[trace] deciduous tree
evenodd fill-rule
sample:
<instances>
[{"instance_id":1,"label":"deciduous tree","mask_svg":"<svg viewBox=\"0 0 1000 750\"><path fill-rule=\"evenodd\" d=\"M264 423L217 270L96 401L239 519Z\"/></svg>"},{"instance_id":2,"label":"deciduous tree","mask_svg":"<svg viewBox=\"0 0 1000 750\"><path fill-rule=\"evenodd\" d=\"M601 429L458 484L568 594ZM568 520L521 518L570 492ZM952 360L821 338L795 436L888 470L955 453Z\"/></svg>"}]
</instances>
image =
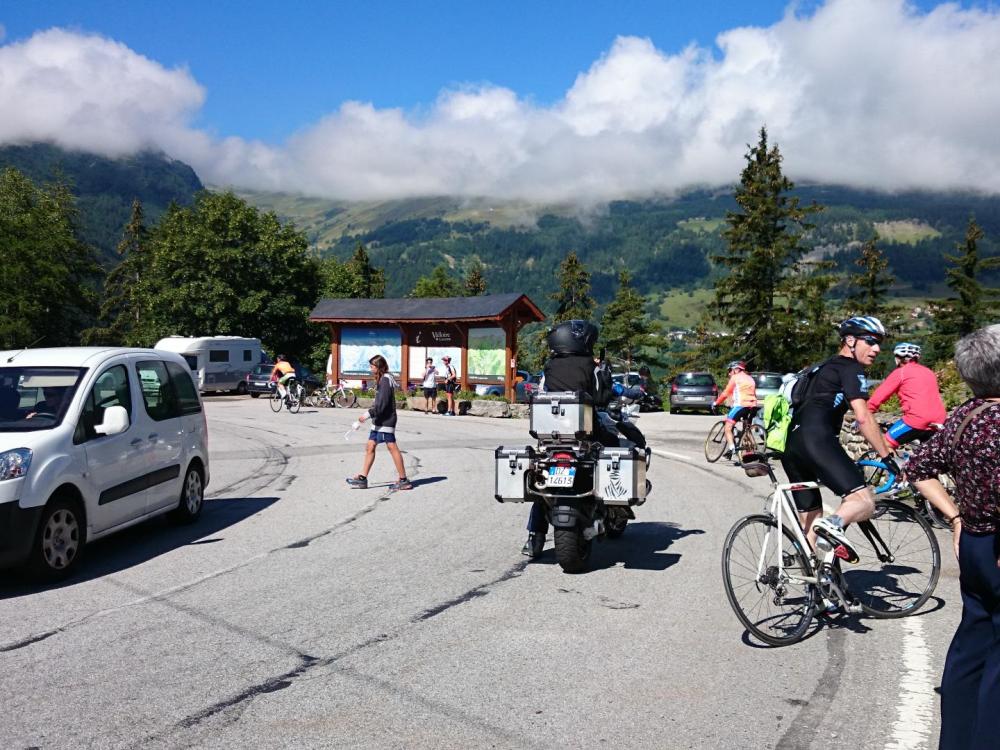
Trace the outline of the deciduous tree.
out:
<instances>
[{"instance_id":1,"label":"deciduous tree","mask_svg":"<svg viewBox=\"0 0 1000 750\"><path fill-rule=\"evenodd\" d=\"M0 347L13 348L37 344L42 346L79 345L81 331L93 324L97 310L96 286L102 276L93 250L78 239L75 228L76 211L73 196L65 185L58 183L38 187L17 169L9 168L0 172L0 267Z\"/></svg>"},{"instance_id":2,"label":"deciduous tree","mask_svg":"<svg viewBox=\"0 0 1000 750\"><path fill-rule=\"evenodd\" d=\"M414 288L408 296L415 298L436 298L464 296L462 282L450 275L445 265L438 265L429 276L424 276L418 279Z\"/></svg>"}]
</instances>

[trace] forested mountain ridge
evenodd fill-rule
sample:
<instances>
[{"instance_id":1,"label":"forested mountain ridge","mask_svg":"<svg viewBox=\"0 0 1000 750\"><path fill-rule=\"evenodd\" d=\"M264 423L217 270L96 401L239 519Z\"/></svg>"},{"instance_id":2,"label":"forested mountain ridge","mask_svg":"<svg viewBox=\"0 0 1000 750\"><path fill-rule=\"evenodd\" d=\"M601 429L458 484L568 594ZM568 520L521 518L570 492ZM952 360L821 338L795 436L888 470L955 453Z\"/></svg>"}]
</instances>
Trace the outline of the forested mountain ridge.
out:
<instances>
[{"instance_id":1,"label":"forested mountain ridge","mask_svg":"<svg viewBox=\"0 0 1000 750\"><path fill-rule=\"evenodd\" d=\"M401 296L411 292L417 280L442 264L461 276L478 258L490 292L523 291L544 305L557 284L556 269L568 252L575 251L592 274L594 297L603 305L614 295L618 271L628 267L637 290L651 296L670 290L711 286L719 271L710 260L724 249L725 212L735 209L731 187L691 190L671 199L619 201L586 209L576 206L537 206L524 203L438 197L376 202L345 202L285 194L239 191L239 195L260 209L271 210L306 233L314 254L347 259L361 242L367 248L373 264L386 269L386 295ZM925 297L943 293L944 254L953 252L973 214L985 233L980 250L985 257L1000 254L1000 197L963 193L900 192L894 194L812 184L794 190L805 205L815 201L826 209L810 218L816 226L803 241L813 249L812 257L833 257L840 271L849 271L860 244L877 231L897 282L893 293ZM192 167L161 154L144 153L119 160L63 150L48 144L0 146L0 168L14 166L35 181L65 180L77 198L80 238L97 248L106 268L117 262L116 249L134 197L142 200L147 223L154 224L171 201L187 206L204 187ZM995 286L997 277L985 277Z\"/></svg>"},{"instance_id":2,"label":"forested mountain ridge","mask_svg":"<svg viewBox=\"0 0 1000 750\"><path fill-rule=\"evenodd\" d=\"M365 245L375 265L386 267L388 296L407 294L418 278L443 263L459 274L477 257L484 265L488 287L495 291L523 291L542 301L555 287L554 272L568 251L574 250L593 274L594 295L600 303L611 298L619 269L629 267L637 289L645 294L709 285L717 272L710 259L722 251L725 213L735 208L730 189L693 190L669 200L619 201L589 212L571 206L543 207L441 198L356 204L278 194L243 192L239 195L258 207L273 211L303 228L318 253L346 259L359 242ZM806 205L814 201L826 209L810 218L815 227L803 241L814 249L812 256L832 258L841 272L849 270L861 244L876 232L898 280L894 293L924 295L939 292L944 278L944 253L952 253L972 215L987 234L981 245L984 256L1000 254L1000 196L913 191L892 194L833 186L804 186L793 191Z\"/></svg>"},{"instance_id":3,"label":"forested mountain ridge","mask_svg":"<svg viewBox=\"0 0 1000 750\"><path fill-rule=\"evenodd\" d=\"M76 197L78 215L78 230L82 240L96 248L104 265L108 267L117 262L116 247L129 216L133 199L138 198L142 201L147 219L151 223L156 221L171 202L190 206L196 193L205 188L191 166L158 153L145 152L115 160L90 153L67 151L50 144L36 143L27 145L0 145L0 169L13 166L36 183L64 181Z\"/></svg>"}]
</instances>

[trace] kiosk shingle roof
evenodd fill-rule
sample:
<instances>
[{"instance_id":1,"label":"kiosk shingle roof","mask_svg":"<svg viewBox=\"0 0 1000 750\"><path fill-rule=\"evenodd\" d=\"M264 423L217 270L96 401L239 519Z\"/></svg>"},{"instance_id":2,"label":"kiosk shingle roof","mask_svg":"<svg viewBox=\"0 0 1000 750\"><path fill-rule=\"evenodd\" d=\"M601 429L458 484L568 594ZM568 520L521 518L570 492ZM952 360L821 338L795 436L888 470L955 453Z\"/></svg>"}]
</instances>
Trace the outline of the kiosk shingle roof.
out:
<instances>
[{"instance_id":1,"label":"kiosk shingle roof","mask_svg":"<svg viewBox=\"0 0 1000 750\"><path fill-rule=\"evenodd\" d=\"M512 307L520 303L524 312L540 321L545 317L525 294L506 294L485 295L474 297L377 299L323 299L316 305L308 320L315 322L343 322L366 321L404 322L429 322L497 319Z\"/></svg>"}]
</instances>

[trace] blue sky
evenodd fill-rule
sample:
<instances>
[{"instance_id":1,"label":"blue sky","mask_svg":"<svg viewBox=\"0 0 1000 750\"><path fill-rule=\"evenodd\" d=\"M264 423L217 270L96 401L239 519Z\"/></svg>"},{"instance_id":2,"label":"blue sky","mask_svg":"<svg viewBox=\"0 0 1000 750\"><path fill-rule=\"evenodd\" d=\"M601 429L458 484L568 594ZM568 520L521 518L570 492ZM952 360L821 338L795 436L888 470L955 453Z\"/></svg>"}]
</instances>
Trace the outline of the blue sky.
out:
<instances>
[{"instance_id":1,"label":"blue sky","mask_svg":"<svg viewBox=\"0 0 1000 750\"><path fill-rule=\"evenodd\" d=\"M460 83L488 82L509 88L544 105L559 99L577 76L606 51L618 35L649 37L659 49L678 52L692 41L709 47L720 31L744 25L770 25L781 18L788 3L772 0L737 2L733 0L594 2L345 2L177 1L160 3L114 0L95 2L59 0L8 2L0 14L9 42L30 37L34 32L55 26L103 34L167 66L186 66L209 93L198 123L219 133L277 143L347 100L369 101L379 107L417 108L433 102L441 89Z\"/></svg>"},{"instance_id":2,"label":"blue sky","mask_svg":"<svg viewBox=\"0 0 1000 750\"><path fill-rule=\"evenodd\" d=\"M994 3L892 0L804 0L794 5L778 1L624 2L246 2L5 1L0 8L0 143L46 140L114 156L152 147L184 160L214 184L292 191L337 198L382 198L445 194L553 201L668 194L688 186L732 181L746 148L763 124L782 148L792 177L879 188L964 187L1000 192L1000 152L994 126L1000 117L1000 13Z\"/></svg>"}]
</instances>

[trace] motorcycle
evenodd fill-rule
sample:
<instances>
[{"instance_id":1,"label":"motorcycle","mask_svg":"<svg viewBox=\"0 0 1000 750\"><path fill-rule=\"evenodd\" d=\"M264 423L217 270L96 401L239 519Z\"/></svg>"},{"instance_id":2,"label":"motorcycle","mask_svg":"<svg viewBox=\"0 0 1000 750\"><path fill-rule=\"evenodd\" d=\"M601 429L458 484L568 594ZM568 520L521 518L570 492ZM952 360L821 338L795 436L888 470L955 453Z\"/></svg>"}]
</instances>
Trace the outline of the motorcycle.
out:
<instances>
[{"instance_id":1,"label":"motorcycle","mask_svg":"<svg viewBox=\"0 0 1000 750\"><path fill-rule=\"evenodd\" d=\"M570 392L536 393L530 405L530 433L537 441L537 445L512 448L501 446L495 450L496 485L495 498L500 502L544 502L549 523L553 527L556 559L565 573L577 573L587 569L593 540L601 537L616 538L623 534L629 521L635 519L634 508L644 503L652 486L645 476L652 456L640 431L631 423L628 414L613 404L606 410L595 410L587 394Z\"/></svg>"}]
</instances>

